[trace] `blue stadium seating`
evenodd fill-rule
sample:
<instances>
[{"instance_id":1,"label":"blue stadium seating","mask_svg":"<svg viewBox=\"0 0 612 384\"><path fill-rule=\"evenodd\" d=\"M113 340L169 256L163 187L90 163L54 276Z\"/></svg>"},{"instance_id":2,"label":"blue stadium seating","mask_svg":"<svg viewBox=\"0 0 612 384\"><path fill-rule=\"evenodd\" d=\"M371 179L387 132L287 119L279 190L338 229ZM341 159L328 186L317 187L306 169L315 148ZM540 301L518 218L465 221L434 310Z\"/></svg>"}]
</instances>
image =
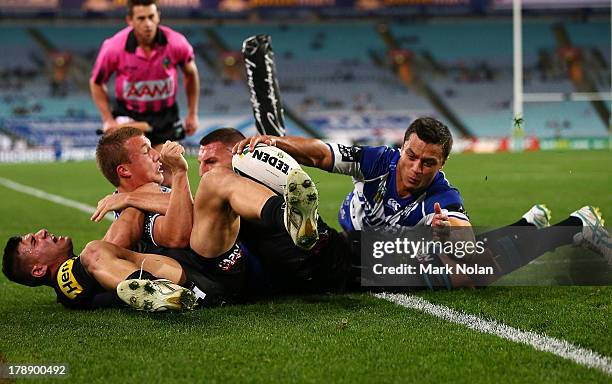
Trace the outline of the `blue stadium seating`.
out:
<instances>
[{"instance_id":1,"label":"blue stadium seating","mask_svg":"<svg viewBox=\"0 0 612 384\"><path fill-rule=\"evenodd\" d=\"M223 119L245 127L253 120L246 84L226 81L209 69L201 54L207 54L217 61L204 28L212 28L231 50L239 51L243 40L255 34L265 33L272 36L282 101L307 120L326 115L358 116L381 112L414 115L436 115L436 109L426 97L402 85L388 67L387 49L372 20L359 22L268 24L232 24L203 26L193 23L170 24L186 36L196 48L196 58L201 78L200 113L205 120L203 132L219 125ZM479 136L498 137L509 135L512 119L512 24L506 20L484 21L478 19L391 22L390 31L402 48L426 54L445 71L433 71L425 66L420 75L444 100L472 132ZM29 119L97 119L98 113L86 90L70 83L68 96L61 98L50 96L48 80L39 63L46 58L45 53L28 34L26 27L1 26L3 48L11 54L0 56L0 70L17 67L39 71L34 77L23 79L22 88L0 89L0 117L15 118L25 114ZM530 103L525 105L526 133L546 137L558 135L569 136L607 135L605 127L589 103ZM554 20L526 20L523 29L523 39L525 71L525 92L574 92L574 87L562 69L543 77L537 62L543 52L556 61L557 44L553 31ZM102 41L124 26L120 23L112 25L36 25L37 29L55 46L78 55L91 64ZM573 43L583 49L585 60L593 61L595 55L601 55L606 63L597 72L591 71L600 90L610 90L610 22L596 20L588 23L568 22L564 24ZM47 142L35 131L15 130L33 143ZM489 74L487 79L478 68L484 63ZM381 66L371 61L374 55L387 64ZM185 105L184 92L179 92L179 104ZM92 137L74 141L86 143Z\"/></svg>"}]
</instances>

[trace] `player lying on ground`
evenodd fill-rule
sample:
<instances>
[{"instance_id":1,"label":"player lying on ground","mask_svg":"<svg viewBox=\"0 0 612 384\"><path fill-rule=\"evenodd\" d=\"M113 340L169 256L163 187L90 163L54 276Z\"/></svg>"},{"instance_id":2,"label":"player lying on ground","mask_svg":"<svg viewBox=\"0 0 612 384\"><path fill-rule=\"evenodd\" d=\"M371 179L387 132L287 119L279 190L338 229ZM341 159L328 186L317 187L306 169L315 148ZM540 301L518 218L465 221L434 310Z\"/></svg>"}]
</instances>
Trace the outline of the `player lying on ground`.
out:
<instances>
[{"instance_id":1,"label":"player lying on ground","mask_svg":"<svg viewBox=\"0 0 612 384\"><path fill-rule=\"evenodd\" d=\"M249 273L246 257L236 244L240 224L238 214L248 218L270 220L288 229L296 242L308 247L308 241L316 241L308 231L301 227L295 227L294 223L306 224L316 209L317 201L316 189L306 174L300 170L290 173L289 181L293 186L287 194L287 214L281 218L268 216L280 213L266 210L267 205L281 206L284 200L263 186L241 177L228 170L219 169L202 178L195 200L190 241L192 250L175 250L166 257L129 251L103 241L95 241L88 244L79 257L74 257L70 238L51 236L45 229L35 233L9 239L4 252L3 271L10 280L29 286L48 285L55 288L59 301L68 306L79 307L94 307L99 305L98 297L106 291L117 289L119 296L135 308L147 310L179 309L192 307L197 294L203 305L213 305L239 300L247 294ZM178 173L188 170L182 147L175 143L167 146L166 161ZM187 178L175 178L173 191L189 191ZM174 283L190 286L191 290L182 289ZM139 275L145 279L130 279ZM157 282L158 277L166 279Z\"/></svg>"},{"instance_id":2,"label":"player lying on ground","mask_svg":"<svg viewBox=\"0 0 612 384\"><path fill-rule=\"evenodd\" d=\"M43 285L54 287L57 297L57 301L68 307L76 309L88 309L117 306L120 302L117 298L115 291L118 284L124 280L141 276L141 268L168 282L180 282L185 277L181 267L175 260L164 256L138 253L121 248L104 241L93 241L87 244L78 257L74 255L71 237L51 235L45 228L40 231L10 238L6 245L3 258L3 273L12 281L32 287ZM189 306L189 300L193 295L183 295L178 287L167 285L174 293L172 300L183 297L185 306Z\"/></svg>"},{"instance_id":3,"label":"player lying on ground","mask_svg":"<svg viewBox=\"0 0 612 384\"><path fill-rule=\"evenodd\" d=\"M446 125L432 118L418 118L406 130L401 150L387 147L347 146L339 144L327 144L319 140L297 137L254 136L243 140L234 146L232 153L242 154L247 144L253 152L258 143L273 145L289 153L301 164L351 176L354 184L354 189L345 199L339 213L339 222L347 234L354 234L364 229L380 228L392 230L426 225L437 228L470 226L459 191L450 185L442 170L452 149L452 137ZM584 207L571 214L569 218L558 224L555 229L534 234L530 231L521 233L527 237L515 236L511 226L504 232L495 231L493 239L505 238L514 244L514 248L523 250L518 261L516 255L498 254L502 247L492 246L492 253L498 265L490 282L526 264L543 253L567 244L582 245L604 256L612 264L609 234L605 230L600 216L593 207ZM560 231L559 227L566 227L567 231Z\"/></svg>"}]
</instances>

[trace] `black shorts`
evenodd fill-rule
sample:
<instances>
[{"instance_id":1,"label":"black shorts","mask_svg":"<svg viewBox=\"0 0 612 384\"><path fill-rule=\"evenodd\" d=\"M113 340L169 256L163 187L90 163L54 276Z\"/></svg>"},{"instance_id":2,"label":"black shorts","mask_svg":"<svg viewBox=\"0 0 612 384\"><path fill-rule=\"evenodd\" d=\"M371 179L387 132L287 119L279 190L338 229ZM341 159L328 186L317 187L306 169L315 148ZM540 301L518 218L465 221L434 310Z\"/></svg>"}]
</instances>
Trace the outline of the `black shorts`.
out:
<instances>
[{"instance_id":1,"label":"black shorts","mask_svg":"<svg viewBox=\"0 0 612 384\"><path fill-rule=\"evenodd\" d=\"M237 242L230 250L215 258L206 258L199 255L191 249L175 249L153 246L146 243L140 242L137 252L158 254L169 257L179 262L186 276L186 282L184 286L194 291L199 298L200 305L207 307L230 303L234 303L243 301L247 290L248 272L246 256Z\"/></svg>"},{"instance_id":2,"label":"black shorts","mask_svg":"<svg viewBox=\"0 0 612 384\"><path fill-rule=\"evenodd\" d=\"M161 144L167 140L174 141L182 140L185 136L185 130L179 116L178 107L176 103L172 106L164 109L158 112L152 112L140 113L130 110L122 102L117 102L113 111L113 117L123 116L127 116L137 121L147 121L154 131L146 133L146 137L150 139L152 145Z\"/></svg>"},{"instance_id":3,"label":"black shorts","mask_svg":"<svg viewBox=\"0 0 612 384\"><path fill-rule=\"evenodd\" d=\"M268 288L268 294L287 293L307 293L340 292L344 291L349 283L351 267L350 249L341 234L328 226L319 218L318 227L320 239L312 250L306 251L296 247L286 231L263 225L260 221L241 220L240 241L246 248L251 256L255 257L261 264L262 272L260 277Z\"/></svg>"}]
</instances>

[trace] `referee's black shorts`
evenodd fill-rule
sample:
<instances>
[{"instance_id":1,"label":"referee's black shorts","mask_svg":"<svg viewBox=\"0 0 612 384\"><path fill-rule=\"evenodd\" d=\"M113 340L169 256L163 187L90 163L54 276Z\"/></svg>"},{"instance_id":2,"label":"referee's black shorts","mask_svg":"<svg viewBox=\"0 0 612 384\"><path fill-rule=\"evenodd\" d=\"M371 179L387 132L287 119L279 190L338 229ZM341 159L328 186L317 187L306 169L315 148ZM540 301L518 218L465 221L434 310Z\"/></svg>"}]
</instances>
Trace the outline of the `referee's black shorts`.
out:
<instances>
[{"instance_id":1,"label":"referee's black shorts","mask_svg":"<svg viewBox=\"0 0 612 384\"><path fill-rule=\"evenodd\" d=\"M172 106L161 110L157 112L152 112L140 113L130 110L122 103L118 102L113 110L113 117L124 116L130 117L135 121L146 121L153 128L152 132L145 133L146 137L151 141L152 146L159 144L163 144L166 140L175 141L182 140L185 136L185 130L179 116L178 107L176 103Z\"/></svg>"}]
</instances>

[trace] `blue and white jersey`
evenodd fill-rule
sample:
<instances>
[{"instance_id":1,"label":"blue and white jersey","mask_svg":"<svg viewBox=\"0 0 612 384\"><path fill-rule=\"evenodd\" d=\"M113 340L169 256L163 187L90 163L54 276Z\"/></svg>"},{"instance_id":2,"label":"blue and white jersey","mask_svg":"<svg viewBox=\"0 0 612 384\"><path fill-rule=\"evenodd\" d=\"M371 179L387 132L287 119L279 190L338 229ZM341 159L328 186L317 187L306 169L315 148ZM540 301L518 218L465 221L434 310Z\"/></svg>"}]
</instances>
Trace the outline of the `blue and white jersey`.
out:
<instances>
[{"instance_id":1,"label":"blue and white jersey","mask_svg":"<svg viewBox=\"0 0 612 384\"><path fill-rule=\"evenodd\" d=\"M376 147L346 146L339 144L328 144L333 154L333 172L352 176L354 189L344 200L339 212L339 223L345 231L360 230L370 227L411 227L419 225L430 225L434 214L434 203L438 202L448 216L468 221L468 217L465 213L461 196L458 190L450 185L443 172L438 172L429 187L417 195L402 198L397 195L396 178L396 171L397 163L400 157L400 150L387 147Z\"/></svg>"},{"instance_id":2,"label":"blue and white jersey","mask_svg":"<svg viewBox=\"0 0 612 384\"><path fill-rule=\"evenodd\" d=\"M144 212L143 232L140 240L146 243L158 246L154 238L154 229L155 223L158 217L161 216L159 213L149 212ZM164 186L160 186L160 193L171 193L171 188ZM119 218L121 211L114 211L115 220ZM116 189L114 194L119 193Z\"/></svg>"}]
</instances>

